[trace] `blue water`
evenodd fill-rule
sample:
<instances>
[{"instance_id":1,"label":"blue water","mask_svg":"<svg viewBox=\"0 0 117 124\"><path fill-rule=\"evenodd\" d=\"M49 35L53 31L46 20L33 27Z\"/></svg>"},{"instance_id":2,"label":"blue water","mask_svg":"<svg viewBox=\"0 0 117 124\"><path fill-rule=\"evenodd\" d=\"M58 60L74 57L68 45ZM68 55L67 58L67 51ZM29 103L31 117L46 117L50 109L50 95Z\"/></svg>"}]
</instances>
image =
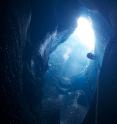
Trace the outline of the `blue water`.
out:
<instances>
[{"instance_id":1,"label":"blue water","mask_svg":"<svg viewBox=\"0 0 117 124\"><path fill-rule=\"evenodd\" d=\"M77 121L73 123L81 123L87 112L96 87L96 79L97 71L96 64L95 60L91 60L87 57L87 53L92 52L94 52L95 45L91 48L89 45L91 42L87 40L85 42L89 42L89 44L84 44L84 41L82 42L78 36L77 33L77 27L76 29L69 37L65 42L58 46L56 50L50 55L49 62L49 68L45 75L45 84L43 90L44 91L43 108L47 110L60 109L61 115L61 123L68 124L72 123L73 120Z\"/></svg>"}]
</instances>

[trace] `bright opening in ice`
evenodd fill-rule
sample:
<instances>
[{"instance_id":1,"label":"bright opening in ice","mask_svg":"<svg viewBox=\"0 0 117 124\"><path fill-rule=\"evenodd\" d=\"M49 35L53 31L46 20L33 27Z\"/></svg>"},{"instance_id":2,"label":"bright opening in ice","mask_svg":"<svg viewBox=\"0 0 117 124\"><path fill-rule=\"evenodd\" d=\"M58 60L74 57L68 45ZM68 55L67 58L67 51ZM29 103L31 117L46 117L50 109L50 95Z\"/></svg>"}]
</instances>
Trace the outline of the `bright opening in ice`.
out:
<instances>
[{"instance_id":1,"label":"bright opening in ice","mask_svg":"<svg viewBox=\"0 0 117 124\"><path fill-rule=\"evenodd\" d=\"M55 71L57 72L61 75L65 77L71 77L80 73L85 73L85 72L91 61L87 58L87 54L91 52L94 52L95 48L95 36L93 28L93 24L90 18L88 17L79 17L77 21L76 20L77 25L76 29L74 31L66 41L60 45L58 47L55 51L51 54L49 62L49 65L51 65L55 66L56 70L58 67L59 69ZM60 71L61 69L61 73Z\"/></svg>"},{"instance_id":2,"label":"bright opening in ice","mask_svg":"<svg viewBox=\"0 0 117 124\"><path fill-rule=\"evenodd\" d=\"M80 42L87 47L88 50L93 51L94 51L95 47L95 40L94 31L92 26L92 22L90 18L80 17L77 21L77 25L78 25L74 33L75 33L75 34L79 39Z\"/></svg>"}]
</instances>

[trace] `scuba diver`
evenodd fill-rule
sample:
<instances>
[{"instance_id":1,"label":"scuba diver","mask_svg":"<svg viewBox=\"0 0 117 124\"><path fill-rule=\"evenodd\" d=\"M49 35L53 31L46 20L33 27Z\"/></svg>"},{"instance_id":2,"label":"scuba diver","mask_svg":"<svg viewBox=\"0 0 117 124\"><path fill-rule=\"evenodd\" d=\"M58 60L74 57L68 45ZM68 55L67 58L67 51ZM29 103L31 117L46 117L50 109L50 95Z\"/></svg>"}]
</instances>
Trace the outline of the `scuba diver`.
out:
<instances>
[{"instance_id":1,"label":"scuba diver","mask_svg":"<svg viewBox=\"0 0 117 124\"><path fill-rule=\"evenodd\" d=\"M87 115L85 119L83 124L117 124L117 41L117 18L117 1L113 0L102 0L104 1L96 0L80 0L81 3L86 6L91 10L100 12L102 15L108 22L111 26L112 30L112 38L107 45L106 48L104 55L103 61L98 81L97 94ZM88 55L89 58L92 58L92 56Z\"/></svg>"},{"instance_id":2,"label":"scuba diver","mask_svg":"<svg viewBox=\"0 0 117 124\"><path fill-rule=\"evenodd\" d=\"M94 60L96 58L95 54L91 53L87 53L87 58L92 59L90 60Z\"/></svg>"}]
</instances>

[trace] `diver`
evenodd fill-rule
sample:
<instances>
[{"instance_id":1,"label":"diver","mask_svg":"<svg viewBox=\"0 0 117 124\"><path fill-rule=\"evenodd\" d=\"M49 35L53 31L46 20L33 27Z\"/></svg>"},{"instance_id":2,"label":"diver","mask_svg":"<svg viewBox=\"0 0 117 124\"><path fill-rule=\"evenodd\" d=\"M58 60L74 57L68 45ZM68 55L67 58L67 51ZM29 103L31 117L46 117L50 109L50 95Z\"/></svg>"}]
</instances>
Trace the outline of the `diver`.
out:
<instances>
[{"instance_id":1,"label":"diver","mask_svg":"<svg viewBox=\"0 0 117 124\"><path fill-rule=\"evenodd\" d=\"M96 57L96 55L90 52L91 53L87 53L87 58L92 59L90 60L94 60Z\"/></svg>"}]
</instances>

